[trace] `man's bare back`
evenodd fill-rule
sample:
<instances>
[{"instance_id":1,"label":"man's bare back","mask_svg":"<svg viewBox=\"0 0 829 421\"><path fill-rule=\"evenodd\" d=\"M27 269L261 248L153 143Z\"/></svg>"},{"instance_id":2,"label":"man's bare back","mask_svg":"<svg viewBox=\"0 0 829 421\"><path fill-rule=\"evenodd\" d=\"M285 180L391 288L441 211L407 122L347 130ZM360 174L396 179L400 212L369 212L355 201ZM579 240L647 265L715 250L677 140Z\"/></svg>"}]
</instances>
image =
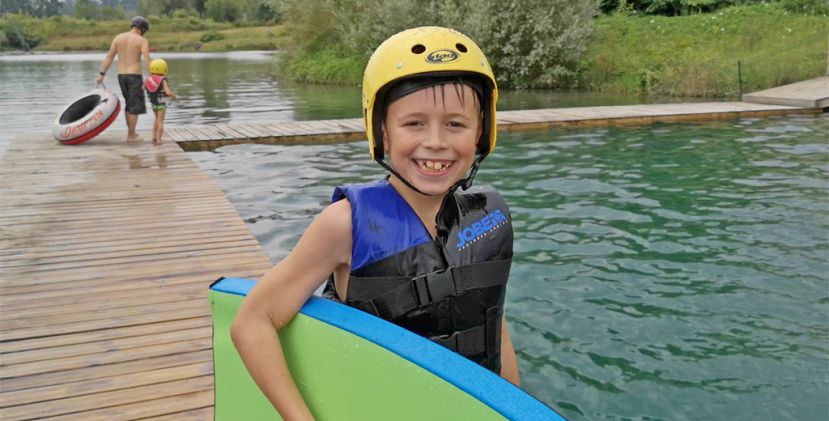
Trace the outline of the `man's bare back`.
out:
<instances>
[{"instance_id":1,"label":"man's bare back","mask_svg":"<svg viewBox=\"0 0 829 421\"><path fill-rule=\"evenodd\" d=\"M147 39L142 36L131 31L117 35L113 40L111 50L115 50L118 57L117 68L118 74L141 74L141 56L144 55L145 62L149 63L149 45Z\"/></svg>"}]
</instances>

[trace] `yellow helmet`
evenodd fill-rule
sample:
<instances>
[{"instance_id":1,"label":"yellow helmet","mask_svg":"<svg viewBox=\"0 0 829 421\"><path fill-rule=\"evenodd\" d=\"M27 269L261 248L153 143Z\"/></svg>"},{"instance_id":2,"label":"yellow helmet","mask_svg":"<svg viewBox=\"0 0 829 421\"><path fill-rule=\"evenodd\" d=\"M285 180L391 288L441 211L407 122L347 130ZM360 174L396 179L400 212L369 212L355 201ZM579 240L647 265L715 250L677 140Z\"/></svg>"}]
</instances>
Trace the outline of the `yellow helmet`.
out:
<instances>
[{"instance_id":1,"label":"yellow helmet","mask_svg":"<svg viewBox=\"0 0 829 421\"><path fill-rule=\"evenodd\" d=\"M437 83L449 83L453 80L471 81L480 95L483 118L481 137L478 142L479 161L494 149L496 141L496 105L498 94L495 78L485 55L475 42L463 34L452 29L440 27L419 27L400 32L387 39L374 51L365 69L362 90L362 97L365 125L372 159L381 163L384 156L382 133L382 123L384 108L388 105L386 96L391 88L404 81L437 78Z\"/></svg>"},{"instance_id":2,"label":"yellow helmet","mask_svg":"<svg viewBox=\"0 0 829 421\"><path fill-rule=\"evenodd\" d=\"M149 66L149 70L151 74L157 74L166 75L168 71L168 66L167 62L163 59L154 59L150 62Z\"/></svg>"}]
</instances>

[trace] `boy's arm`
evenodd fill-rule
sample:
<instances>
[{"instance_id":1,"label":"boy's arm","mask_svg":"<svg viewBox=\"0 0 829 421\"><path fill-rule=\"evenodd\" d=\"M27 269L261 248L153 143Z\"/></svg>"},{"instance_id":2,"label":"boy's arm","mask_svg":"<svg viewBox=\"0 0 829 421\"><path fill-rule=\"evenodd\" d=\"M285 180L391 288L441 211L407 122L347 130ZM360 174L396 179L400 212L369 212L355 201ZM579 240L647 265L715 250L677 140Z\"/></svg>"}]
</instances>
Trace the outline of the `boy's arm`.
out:
<instances>
[{"instance_id":1,"label":"boy's arm","mask_svg":"<svg viewBox=\"0 0 829 421\"><path fill-rule=\"evenodd\" d=\"M117 45L116 43L117 37L112 40L111 46L107 54L102 63L101 70L99 74L96 79L96 84L99 84L103 81L105 74L108 70L117 52Z\"/></svg>"},{"instance_id":2,"label":"boy's arm","mask_svg":"<svg viewBox=\"0 0 829 421\"><path fill-rule=\"evenodd\" d=\"M253 379L285 420L314 419L303 399L290 375L276 330L286 325L324 280L339 266L350 263L351 249L351 207L345 199L328 206L310 225L291 253L270 271L257 283L243 302L231 327L231 337Z\"/></svg>"},{"instance_id":3,"label":"boy's arm","mask_svg":"<svg viewBox=\"0 0 829 421\"><path fill-rule=\"evenodd\" d=\"M502 322L501 330L502 334L501 341L501 376L515 385L520 387L520 374L516 355L509 334L505 318L502 316L501 324Z\"/></svg>"}]
</instances>

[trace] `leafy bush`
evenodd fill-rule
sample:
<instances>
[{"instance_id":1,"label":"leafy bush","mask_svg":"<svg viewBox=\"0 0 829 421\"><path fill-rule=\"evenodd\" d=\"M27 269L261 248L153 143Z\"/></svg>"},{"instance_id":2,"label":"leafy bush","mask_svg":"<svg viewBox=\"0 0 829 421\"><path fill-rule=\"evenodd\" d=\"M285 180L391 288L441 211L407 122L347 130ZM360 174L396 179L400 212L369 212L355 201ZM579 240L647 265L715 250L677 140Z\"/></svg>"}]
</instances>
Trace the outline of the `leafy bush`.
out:
<instances>
[{"instance_id":1,"label":"leafy bush","mask_svg":"<svg viewBox=\"0 0 829 421\"><path fill-rule=\"evenodd\" d=\"M38 19L27 16L14 14L7 14L0 17L0 31L3 32L8 46L14 49L25 50L33 49L44 42L49 31L48 26L38 24Z\"/></svg>"},{"instance_id":2,"label":"leafy bush","mask_svg":"<svg viewBox=\"0 0 829 421\"><path fill-rule=\"evenodd\" d=\"M225 39L225 36L218 32L214 31L209 31L200 37L200 41L203 43L207 43L213 41L217 41Z\"/></svg>"},{"instance_id":3,"label":"leafy bush","mask_svg":"<svg viewBox=\"0 0 829 421\"><path fill-rule=\"evenodd\" d=\"M782 4L785 9L790 12L799 13L810 15L818 15L825 16L829 15L829 3L825 0L782 0Z\"/></svg>"},{"instance_id":4,"label":"leafy bush","mask_svg":"<svg viewBox=\"0 0 829 421\"><path fill-rule=\"evenodd\" d=\"M289 75L303 79L309 76L295 73L297 69L311 70L312 66L295 64L294 60L310 60L319 51L337 51L351 63L365 63L373 50L390 35L411 27L433 25L453 27L472 37L488 55L501 85L521 87L556 87L566 85L575 74L575 63L583 50L592 28L592 20L598 9L598 0L528 0L520 2L504 2L495 0L380 0L373 2L354 0L285 0L285 19L299 52L288 57L284 68ZM325 74L351 74L355 72L314 72Z\"/></svg>"},{"instance_id":5,"label":"leafy bush","mask_svg":"<svg viewBox=\"0 0 829 421\"><path fill-rule=\"evenodd\" d=\"M172 14L173 18L181 19L185 19L190 18L187 20L198 20L199 16L198 11L192 8L185 8L181 9L176 9Z\"/></svg>"},{"instance_id":6,"label":"leafy bush","mask_svg":"<svg viewBox=\"0 0 829 421\"><path fill-rule=\"evenodd\" d=\"M499 82L509 86L522 88L531 87L568 87L575 75L576 63L585 50L593 28L593 19L597 12L598 2L590 0L527 0L520 2L502 2L486 0L473 0L466 3L467 12L462 21L458 20L453 23L477 41L487 54Z\"/></svg>"}]
</instances>

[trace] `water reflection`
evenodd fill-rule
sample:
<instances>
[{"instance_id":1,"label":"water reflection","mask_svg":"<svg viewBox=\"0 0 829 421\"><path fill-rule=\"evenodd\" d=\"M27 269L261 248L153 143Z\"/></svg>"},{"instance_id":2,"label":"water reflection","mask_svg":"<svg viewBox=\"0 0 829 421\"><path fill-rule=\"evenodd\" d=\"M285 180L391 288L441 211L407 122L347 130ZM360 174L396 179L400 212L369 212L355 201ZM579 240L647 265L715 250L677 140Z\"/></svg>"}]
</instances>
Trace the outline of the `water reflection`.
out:
<instances>
[{"instance_id":1,"label":"water reflection","mask_svg":"<svg viewBox=\"0 0 829 421\"><path fill-rule=\"evenodd\" d=\"M171 89L179 96L168 111L166 121L168 127L250 121L286 121L345 118L359 118L362 114L359 87L305 84L277 80L275 67L281 53L267 52L190 53L153 52L154 57L164 58L170 65L169 81ZM0 146L11 137L21 133L42 133L47 137L56 112L93 87L104 53L0 55L0 91L4 99L0 104ZM517 91L502 90L499 106L503 110L600 105L614 105L676 101L684 99L671 98L623 96L588 93L525 90ZM105 85L120 94L114 67L105 78ZM148 114L139 119L139 130L151 130L153 117ZM110 130L125 130L124 118L119 118Z\"/></svg>"}]
</instances>

